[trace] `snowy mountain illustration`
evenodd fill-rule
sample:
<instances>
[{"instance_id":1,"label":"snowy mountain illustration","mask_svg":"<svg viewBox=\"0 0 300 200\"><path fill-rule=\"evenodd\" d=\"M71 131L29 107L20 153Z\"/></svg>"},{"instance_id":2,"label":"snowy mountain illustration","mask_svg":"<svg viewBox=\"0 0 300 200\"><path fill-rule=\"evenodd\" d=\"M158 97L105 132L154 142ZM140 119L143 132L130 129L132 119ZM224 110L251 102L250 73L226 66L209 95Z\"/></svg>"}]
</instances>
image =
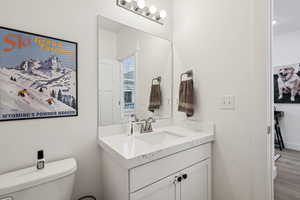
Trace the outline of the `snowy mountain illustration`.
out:
<instances>
[{"instance_id":1,"label":"snowy mountain illustration","mask_svg":"<svg viewBox=\"0 0 300 200\"><path fill-rule=\"evenodd\" d=\"M52 56L44 60L26 59L16 66L0 66L0 114L11 113L39 112L70 111L76 111L77 106L76 103L76 71L71 67L73 66L64 67L57 56Z\"/></svg>"}]
</instances>

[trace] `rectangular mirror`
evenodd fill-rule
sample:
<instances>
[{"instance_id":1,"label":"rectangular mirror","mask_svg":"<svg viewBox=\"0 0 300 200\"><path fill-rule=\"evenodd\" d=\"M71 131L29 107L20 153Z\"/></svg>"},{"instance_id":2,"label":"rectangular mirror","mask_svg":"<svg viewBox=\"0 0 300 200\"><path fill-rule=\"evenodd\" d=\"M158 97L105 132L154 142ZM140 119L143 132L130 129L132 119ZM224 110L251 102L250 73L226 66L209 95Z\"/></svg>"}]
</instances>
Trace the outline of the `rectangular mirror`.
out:
<instances>
[{"instance_id":1,"label":"rectangular mirror","mask_svg":"<svg viewBox=\"0 0 300 200\"><path fill-rule=\"evenodd\" d=\"M126 123L135 116L139 119L145 119L152 116L156 119L166 119L171 117L172 107L172 43L169 41L103 17L99 17L98 29L99 33L99 53L98 80L99 126L105 126Z\"/></svg>"}]
</instances>

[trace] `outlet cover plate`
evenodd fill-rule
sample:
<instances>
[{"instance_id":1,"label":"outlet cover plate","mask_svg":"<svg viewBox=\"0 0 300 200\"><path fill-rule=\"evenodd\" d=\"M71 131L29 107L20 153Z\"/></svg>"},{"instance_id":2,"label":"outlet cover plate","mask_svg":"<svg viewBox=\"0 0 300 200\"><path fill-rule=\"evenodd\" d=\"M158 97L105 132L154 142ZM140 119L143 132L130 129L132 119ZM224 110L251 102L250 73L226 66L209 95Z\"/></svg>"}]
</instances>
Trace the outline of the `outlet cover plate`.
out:
<instances>
[{"instance_id":1,"label":"outlet cover plate","mask_svg":"<svg viewBox=\"0 0 300 200\"><path fill-rule=\"evenodd\" d=\"M225 95L222 97L221 104L220 108L224 110L235 110L235 96L233 95Z\"/></svg>"}]
</instances>

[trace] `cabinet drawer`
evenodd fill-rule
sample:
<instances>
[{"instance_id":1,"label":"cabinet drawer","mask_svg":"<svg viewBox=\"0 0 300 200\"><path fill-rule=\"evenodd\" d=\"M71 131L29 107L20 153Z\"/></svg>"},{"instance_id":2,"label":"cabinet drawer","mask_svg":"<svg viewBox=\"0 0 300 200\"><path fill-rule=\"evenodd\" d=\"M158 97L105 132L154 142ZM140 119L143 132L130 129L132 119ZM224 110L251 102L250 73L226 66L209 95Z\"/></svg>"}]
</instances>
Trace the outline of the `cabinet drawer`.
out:
<instances>
[{"instance_id":1,"label":"cabinet drawer","mask_svg":"<svg viewBox=\"0 0 300 200\"><path fill-rule=\"evenodd\" d=\"M174 154L151 162L137 167L130 170L129 174L130 178L130 191L131 193L136 191L159 180L190 166L194 164L210 157L211 153L211 142L203 145Z\"/></svg>"},{"instance_id":2,"label":"cabinet drawer","mask_svg":"<svg viewBox=\"0 0 300 200\"><path fill-rule=\"evenodd\" d=\"M180 185L176 186L175 183L174 185L175 175L174 175L167 177L155 183L136 192L130 194L130 200L175 200L177 195L176 192L176 187L178 187Z\"/></svg>"}]
</instances>

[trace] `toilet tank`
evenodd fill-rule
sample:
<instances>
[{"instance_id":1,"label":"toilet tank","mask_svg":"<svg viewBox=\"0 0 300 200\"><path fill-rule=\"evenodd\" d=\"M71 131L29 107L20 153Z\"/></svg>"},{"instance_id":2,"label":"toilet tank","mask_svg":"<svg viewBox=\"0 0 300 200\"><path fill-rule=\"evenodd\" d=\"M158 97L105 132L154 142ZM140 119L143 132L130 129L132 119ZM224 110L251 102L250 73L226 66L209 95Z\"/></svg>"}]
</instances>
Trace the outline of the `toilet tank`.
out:
<instances>
[{"instance_id":1,"label":"toilet tank","mask_svg":"<svg viewBox=\"0 0 300 200\"><path fill-rule=\"evenodd\" d=\"M73 187L74 183L75 175L77 168L76 160L72 158L59 161L46 163L45 168L41 170L37 170L36 167L32 167L11 172L6 174L0 175L0 200L70 200L72 195Z\"/></svg>"}]
</instances>

